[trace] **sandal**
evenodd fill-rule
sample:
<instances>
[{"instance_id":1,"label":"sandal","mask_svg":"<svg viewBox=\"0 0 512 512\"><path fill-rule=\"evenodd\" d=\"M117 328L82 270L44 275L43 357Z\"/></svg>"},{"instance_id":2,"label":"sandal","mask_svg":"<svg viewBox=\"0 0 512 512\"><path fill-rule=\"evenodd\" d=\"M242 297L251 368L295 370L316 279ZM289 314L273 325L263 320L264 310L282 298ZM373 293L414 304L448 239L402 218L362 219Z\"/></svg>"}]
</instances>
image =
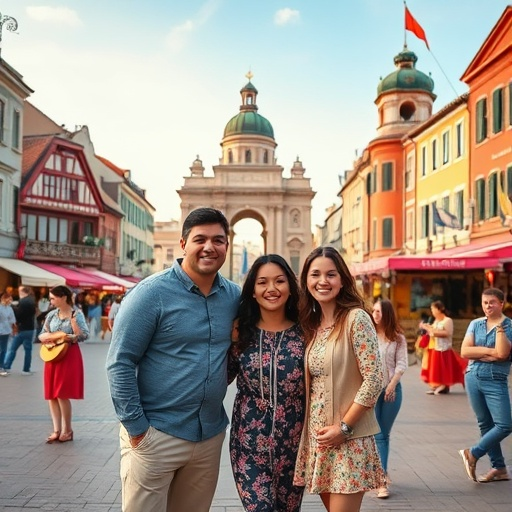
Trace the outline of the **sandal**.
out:
<instances>
[{"instance_id":1,"label":"sandal","mask_svg":"<svg viewBox=\"0 0 512 512\"><path fill-rule=\"evenodd\" d=\"M59 439L58 437L59 442L64 443L64 442L73 441L73 431L69 431L71 432L60 434Z\"/></svg>"},{"instance_id":2,"label":"sandal","mask_svg":"<svg viewBox=\"0 0 512 512\"><path fill-rule=\"evenodd\" d=\"M387 486L382 486L384 487L380 487L377 492L377 498L383 499L387 499L388 498L390 494L388 489Z\"/></svg>"},{"instance_id":3,"label":"sandal","mask_svg":"<svg viewBox=\"0 0 512 512\"><path fill-rule=\"evenodd\" d=\"M506 468L498 470L499 469L492 469L486 474L478 476L478 482L485 483L497 481L507 481L510 479L507 472Z\"/></svg>"},{"instance_id":4,"label":"sandal","mask_svg":"<svg viewBox=\"0 0 512 512\"><path fill-rule=\"evenodd\" d=\"M476 475L476 460L472 463L470 459L472 456L469 449L462 449L464 450L459 450L459 454L462 459L464 464L464 468L469 479L475 481L473 482L478 482Z\"/></svg>"},{"instance_id":5,"label":"sandal","mask_svg":"<svg viewBox=\"0 0 512 512\"><path fill-rule=\"evenodd\" d=\"M60 438L60 431L53 431L48 437L46 441L47 444L51 444L56 441Z\"/></svg>"}]
</instances>

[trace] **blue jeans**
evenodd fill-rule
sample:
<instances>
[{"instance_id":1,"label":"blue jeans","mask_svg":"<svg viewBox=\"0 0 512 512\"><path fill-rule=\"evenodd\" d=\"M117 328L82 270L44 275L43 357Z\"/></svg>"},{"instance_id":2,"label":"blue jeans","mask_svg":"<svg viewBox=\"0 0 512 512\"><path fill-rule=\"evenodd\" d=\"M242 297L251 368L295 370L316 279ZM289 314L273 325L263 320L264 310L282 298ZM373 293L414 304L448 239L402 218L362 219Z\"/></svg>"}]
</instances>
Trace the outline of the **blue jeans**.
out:
<instances>
[{"instance_id":1,"label":"blue jeans","mask_svg":"<svg viewBox=\"0 0 512 512\"><path fill-rule=\"evenodd\" d=\"M7 335L0 335L0 368L4 368L4 363L5 357L7 350L7 345L10 334L5 334Z\"/></svg>"},{"instance_id":2,"label":"blue jeans","mask_svg":"<svg viewBox=\"0 0 512 512\"><path fill-rule=\"evenodd\" d=\"M34 330L28 330L26 331L21 331L14 337L9 345L5 360L4 369L10 370L18 349L23 344L25 355L24 357L23 372L30 372L32 356L32 348L36 331Z\"/></svg>"},{"instance_id":3,"label":"blue jeans","mask_svg":"<svg viewBox=\"0 0 512 512\"><path fill-rule=\"evenodd\" d=\"M395 388L395 401L384 401L385 390L382 391L376 403L375 410L376 418L381 429L380 433L375 435L375 439L382 465L385 472L387 473L390 433L395 420L401 407L402 401L402 387L400 381Z\"/></svg>"},{"instance_id":4,"label":"blue jeans","mask_svg":"<svg viewBox=\"0 0 512 512\"><path fill-rule=\"evenodd\" d=\"M478 459L487 453L493 469L502 469L506 467L500 444L512 431L512 419L507 377L503 375L482 377L475 374L475 372L469 371L465 377L466 389L470 404L476 416L481 435L479 442L470 449L473 456Z\"/></svg>"}]
</instances>

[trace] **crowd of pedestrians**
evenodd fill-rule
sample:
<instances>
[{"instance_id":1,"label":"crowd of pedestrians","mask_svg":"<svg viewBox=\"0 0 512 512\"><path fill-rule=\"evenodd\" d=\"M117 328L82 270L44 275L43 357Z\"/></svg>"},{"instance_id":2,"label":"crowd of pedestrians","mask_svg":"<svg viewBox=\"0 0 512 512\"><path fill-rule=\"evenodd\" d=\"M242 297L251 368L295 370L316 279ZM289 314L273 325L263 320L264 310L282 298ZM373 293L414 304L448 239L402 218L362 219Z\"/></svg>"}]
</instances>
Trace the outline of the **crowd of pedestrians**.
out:
<instances>
[{"instance_id":1,"label":"crowd of pedestrians","mask_svg":"<svg viewBox=\"0 0 512 512\"><path fill-rule=\"evenodd\" d=\"M209 512L214 495L227 424L231 423L229 450L234 481L245 512L299 512L304 492L318 494L327 512L359 511L365 494L370 491L383 500L391 496L389 472L390 433L400 411L403 394L401 378L408 364L407 342L391 302L379 297L369 309L340 253L332 247L315 248L304 263L299 280L283 257L274 253L257 258L248 272L241 289L218 272L226 260L230 229L227 219L218 209L200 208L191 212L183 224L180 243L184 254L168 269L145 279L124 296L112 297L106 309L95 295L75 297L69 287L53 287L45 303L37 302L29 286L18 287L19 301L14 308L10 290L0 294L0 376L8 376L19 348L24 348L23 375L31 375L32 347L36 339L49 350L65 342L64 358L44 361L44 397L48 403L53 429L45 441L52 445L74 440L71 400L84 398L84 371L79 342L108 328L113 333L105 366L112 400L120 425L122 511L160 510ZM459 354L453 350L453 322L440 300L431 304L432 321L419 323L427 338L420 375L432 395L447 394L456 383L464 386L480 432L480 438L459 451L463 469L472 481L486 483L510 480L500 443L512 433L512 420L508 381L511 366L512 320L504 314L505 297L500 289L490 287L482 292L483 317L470 322ZM237 391L231 419L222 405L228 385L235 380ZM492 469L477 476L477 462L487 454Z\"/></svg>"}]
</instances>

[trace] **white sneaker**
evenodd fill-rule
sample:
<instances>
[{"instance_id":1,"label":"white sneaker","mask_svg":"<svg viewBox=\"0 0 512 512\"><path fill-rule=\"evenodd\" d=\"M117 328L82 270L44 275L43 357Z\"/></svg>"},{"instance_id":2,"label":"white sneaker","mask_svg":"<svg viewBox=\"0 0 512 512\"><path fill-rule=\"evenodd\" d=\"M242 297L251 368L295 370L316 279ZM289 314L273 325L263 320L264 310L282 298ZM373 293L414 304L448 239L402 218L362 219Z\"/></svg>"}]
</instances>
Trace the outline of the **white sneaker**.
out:
<instances>
[{"instance_id":1,"label":"white sneaker","mask_svg":"<svg viewBox=\"0 0 512 512\"><path fill-rule=\"evenodd\" d=\"M8 370L3 370L0 372L0 376L6 376L10 375L10 371Z\"/></svg>"},{"instance_id":2,"label":"white sneaker","mask_svg":"<svg viewBox=\"0 0 512 512\"><path fill-rule=\"evenodd\" d=\"M29 372L24 371L20 372L23 374L21 375L29 376L33 375L33 372L27 371Z\"/></svg>"}]
</instances>

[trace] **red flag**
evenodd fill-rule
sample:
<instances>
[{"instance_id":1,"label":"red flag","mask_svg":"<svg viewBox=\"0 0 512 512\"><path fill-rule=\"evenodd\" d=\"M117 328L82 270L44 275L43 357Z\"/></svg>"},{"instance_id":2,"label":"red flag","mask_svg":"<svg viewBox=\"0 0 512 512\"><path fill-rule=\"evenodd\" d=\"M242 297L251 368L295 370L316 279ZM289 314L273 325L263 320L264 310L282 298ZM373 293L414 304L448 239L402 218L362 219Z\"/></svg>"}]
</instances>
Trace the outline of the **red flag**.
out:
<instances>
[{"instance_id":1,"label":"red flag","mask_svg":"<svg viewBox=\"0 0 512 512\"><path fill-rule=\"evenodd\" d=\"M405 29L415 34L418 38L423 40L430 51L428 42L424 31L420 24L416 20L405 5Z\"/></svg>"}]
</instances>

